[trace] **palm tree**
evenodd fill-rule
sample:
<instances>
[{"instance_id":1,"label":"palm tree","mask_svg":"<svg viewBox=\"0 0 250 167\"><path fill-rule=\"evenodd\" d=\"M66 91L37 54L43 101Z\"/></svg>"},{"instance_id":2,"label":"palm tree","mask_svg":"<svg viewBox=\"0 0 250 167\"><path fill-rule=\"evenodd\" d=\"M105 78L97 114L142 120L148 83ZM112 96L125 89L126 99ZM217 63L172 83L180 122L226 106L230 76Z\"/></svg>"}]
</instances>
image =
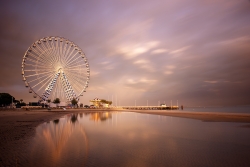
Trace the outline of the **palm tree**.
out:
<instances>
[{"instance_id":1,"label":"palm tree","mask_svg":"<svg viewBox=\"0 0 250 167\"><path fill-rule=\"evenodd\" d=\"M78 102L74 97L71 101L72 104L75 108L75 106Z\"/></svg>"},{"instance_id":2,"label":"palm tree","mask_svg":"<svg viewBox=\"0 0 250 167\"><path fill-rule=\"evenodd\" d=\"M47 103L49 103L49 108L50 106L50 104L51 100L49 99L47 99Z\"/></svg>"},{"instance_id":3,"label":"palm tree","mask_svg":"<svg viewBox=\"0 0 250 167\"><path fill-rule=\"evenodd\" d=\"M60 104L60 100L61 99L58 98L54 99L53 103L55 103L58 108L58 106L59 102Z\"/></svg>"}]
</instances>

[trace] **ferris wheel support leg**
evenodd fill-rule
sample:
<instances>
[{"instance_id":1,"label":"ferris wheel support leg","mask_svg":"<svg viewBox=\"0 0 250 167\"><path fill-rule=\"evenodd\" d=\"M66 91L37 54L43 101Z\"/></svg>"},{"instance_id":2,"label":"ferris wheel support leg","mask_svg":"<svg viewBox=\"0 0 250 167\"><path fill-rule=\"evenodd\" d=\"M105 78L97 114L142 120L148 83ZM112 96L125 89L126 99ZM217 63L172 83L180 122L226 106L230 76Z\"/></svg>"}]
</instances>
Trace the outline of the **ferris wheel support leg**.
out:
<instances>
[{"instance_id":1,"label":"ferris wheel support leg","mask_svg":"<svg viewBox=\"0 0 250 167\"><path fill-rule=\"evenodd\" d=\"M63 71L61 74L61 79L63 84L64 90L64 91L66 95L67 100L70 101L73 99L76 99L76 95L73 89L72 88L72 87L67 78L65 74L64 73Z\"/></svg>"},{"instance_id":2,"label":"ferris wheel support leg","mask_svg":"<svg viewBox=\"0 0 250 167\"><path fill-rule=\"evenodd\" d=\"M42 100L46 101L50 95L50 94L53 89L55 82L56 84L57 79L60 74L60 72L58 72L51 81L46 88L44 94L43 92L41 99L42 97Z\"/></svg>"}]
</instances>

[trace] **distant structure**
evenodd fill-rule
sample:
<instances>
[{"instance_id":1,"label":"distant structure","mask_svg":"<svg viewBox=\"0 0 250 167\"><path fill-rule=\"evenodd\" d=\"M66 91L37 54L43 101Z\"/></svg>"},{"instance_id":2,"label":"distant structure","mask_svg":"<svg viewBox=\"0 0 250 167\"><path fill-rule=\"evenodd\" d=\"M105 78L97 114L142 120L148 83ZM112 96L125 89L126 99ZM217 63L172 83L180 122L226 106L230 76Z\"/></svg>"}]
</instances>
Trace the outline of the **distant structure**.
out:
<instances>
[{"instance_id":1,"label":"distant structure","mask_svg":"<svg viewBox=\"0 0 250 167\"><path fill-rule=\"evenodd\" d=\"M90 100L91 105L95 105L94 106L99 108L101 105L101 99L97 98L92 99L94 100Z\"/></svg>"},{"instance_id":2,"label":"distant structure","mask_svg":"<svg viewBox=\"0 0 250 167\"><path fill-rule=\"evenodd\" d=\"M167 105L165 104L160 104L161 107L167 107Z\"/></svg>"}]
</instances>

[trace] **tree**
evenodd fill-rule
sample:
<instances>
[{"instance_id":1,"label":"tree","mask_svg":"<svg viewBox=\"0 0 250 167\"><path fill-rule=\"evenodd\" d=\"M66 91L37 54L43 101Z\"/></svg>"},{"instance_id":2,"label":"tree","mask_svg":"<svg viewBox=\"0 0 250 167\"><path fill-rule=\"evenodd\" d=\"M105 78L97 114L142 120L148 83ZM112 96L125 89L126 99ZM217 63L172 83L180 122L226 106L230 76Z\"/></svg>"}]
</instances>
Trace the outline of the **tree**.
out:
<instances>
[{"instance_id":1,"label":"tree","mask_svg":"<svg viewBox=\"0 0 250 167\"><path fill-rule=\"evenodd\" d=\"M6 106L12 104L12 100L14 103L17 102L19 101L15 100L15 98L8 93L0 93L0 106Z\"/></svg>"},{"instance_id":2,"label":"tree","mask_svg":"<svg viewBox=\"0 0 250 167\"><path fill-rule=\"evenodd\" d=\"M50 104L51 100L49 99L45 100L47 101L48 104L49 102L49 106L50 108Z\"/></svg>"},{"instance_id":3,"label":"tree","mask_svg":"<svg viewBox=\"0 0 250 167\"><path fill-rule=\"evenodd\" d=\"M55 99L54 99L53 103L55 103L58 107L59 102L60 104L60 100L61 99L57 98Z\"/></svg>"},{"instance_id":4,"label":"tree","mask_svg":"<svg viewBox=\"0 0 250 167\"><path fill-rule=\"evenodd\" d=\"M21 106L26 106L26 103L25 102L21 102L20 105Z\"/></svg>"},{"instance_id":5,"label":"tree","mask_svg":"<svg viewBox=\"0 0 250 167\"><path fill-rule=\"evenodd\" d=\"M74 123L77 121L78 114L73 114L71 117L71 122Z\"/></svg>"},{"instance_id":6,"label":"tree","mask_svg":"<svg viewBox=\"0 0 250 167\"><path fill-rule=\"evenodd\" d=\"M71 101L72 105L75 106L78 102L74 97Z\"/></svg>"},{"instance_id":7,"label":"tree","mask_svg":"<svg viewBox=\"0 0 250 167\"><path fill-rule=\"evenodd\" d=\"M107 104L110 105L112 104L112 101L108 101L104 99L101 99L101 103Z\"/></svg>"}]
</instances>

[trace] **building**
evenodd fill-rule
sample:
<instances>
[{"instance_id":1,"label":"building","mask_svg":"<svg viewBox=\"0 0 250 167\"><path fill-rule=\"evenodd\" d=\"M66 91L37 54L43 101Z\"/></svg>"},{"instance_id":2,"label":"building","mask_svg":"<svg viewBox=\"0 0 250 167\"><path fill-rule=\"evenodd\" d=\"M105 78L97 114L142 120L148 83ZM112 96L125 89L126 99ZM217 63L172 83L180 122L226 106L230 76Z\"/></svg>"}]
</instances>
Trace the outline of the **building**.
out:
<instances>
[{"instance_id":1,"label":"building","mask_svg":"<svg viewBox=\"0 0 250 167\"><path fill-rule=\"evenodd\" d=\"M92 100L90 100L91 105L93 105L98 108L103 107L109 107L109 105L113 104L111 103L113 102L102 99L96 98Z\"/></svg>"}]
</instances>

